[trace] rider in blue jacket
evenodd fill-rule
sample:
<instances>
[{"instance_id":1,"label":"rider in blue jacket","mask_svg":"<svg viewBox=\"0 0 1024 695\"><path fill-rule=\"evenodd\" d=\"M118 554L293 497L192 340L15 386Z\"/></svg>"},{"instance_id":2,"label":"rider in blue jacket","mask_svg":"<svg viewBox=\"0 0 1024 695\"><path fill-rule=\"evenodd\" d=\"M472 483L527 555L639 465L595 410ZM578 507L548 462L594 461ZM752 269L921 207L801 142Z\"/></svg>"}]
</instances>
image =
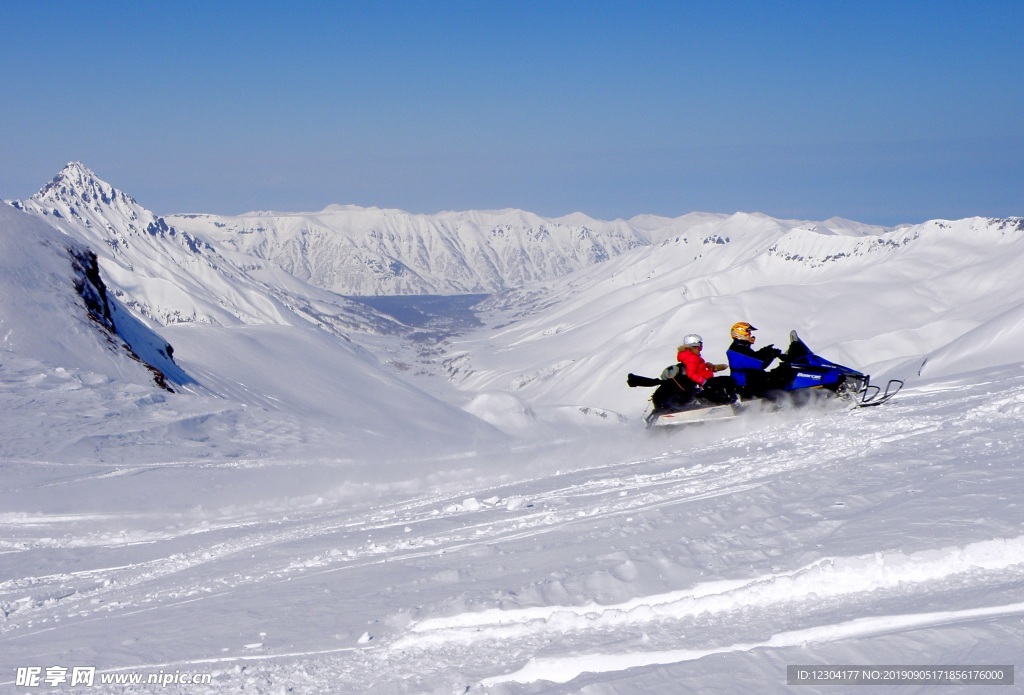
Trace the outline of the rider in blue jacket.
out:
<instances>
[{"instance_id":1,"label":"rider in blue jacket","mask_svg":"<svg viewBox=\"0 0 1024 695\"><path fill-rule=\"evenodd\" d=\"M731 333L733 341L727 352L727 356L731 375L738 385L740 395L746 398L763 396L766 391L783 386L773 373L765 371L771 362L785 353L771 344L758 350L752 349L755 338L751 333L757 329L748 322L738 322L732 326Z\"/></svg>"}]
</instances>

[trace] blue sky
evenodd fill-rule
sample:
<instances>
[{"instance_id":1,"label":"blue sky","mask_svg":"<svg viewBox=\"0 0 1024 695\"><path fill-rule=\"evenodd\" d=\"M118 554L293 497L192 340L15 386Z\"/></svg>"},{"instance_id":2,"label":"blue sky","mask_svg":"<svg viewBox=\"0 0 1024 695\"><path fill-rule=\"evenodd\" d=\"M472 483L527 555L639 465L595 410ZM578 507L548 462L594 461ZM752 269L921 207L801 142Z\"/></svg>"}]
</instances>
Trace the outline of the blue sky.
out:
<instances>
[{"instance_id":1,"label":"blue sky","mask_svg":"<svg viewBox=\"0 0 1024 695\"><path fill-rule=\"evenodd\" d=\"M884 225L947 217L1024 215L1024 2L529 2L68 2L0 0L0 64L5 69L0 112L0 198L28 198L69 161L78 160L155 212L238 213L255 209L309 211L334 203L400 208L414 212L515 207L553 216L581 211L604 220L647 213L675 216L691 212L762 212L782 218L822 219L835 215Z\"/></svg>"}]
</instances>

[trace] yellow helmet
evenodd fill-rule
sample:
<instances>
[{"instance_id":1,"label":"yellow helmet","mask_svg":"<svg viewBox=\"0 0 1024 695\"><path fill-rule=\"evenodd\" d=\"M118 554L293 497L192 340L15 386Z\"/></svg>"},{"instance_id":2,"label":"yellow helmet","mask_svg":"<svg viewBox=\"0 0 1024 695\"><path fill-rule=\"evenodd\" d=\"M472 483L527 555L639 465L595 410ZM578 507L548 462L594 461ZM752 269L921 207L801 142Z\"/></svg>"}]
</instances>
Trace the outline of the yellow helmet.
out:
<instances>
[{"instance_id":1,"label":"yellow helmet","mask_svg":"<svg viewBox=\"0 0 1024 695\"><path fill-rule=\"evenodd\" d=\"M758 330L748 322L738 322L731 327L731 338L753 343L755 340L752 331Z\"/></svg>"}]
</instances>

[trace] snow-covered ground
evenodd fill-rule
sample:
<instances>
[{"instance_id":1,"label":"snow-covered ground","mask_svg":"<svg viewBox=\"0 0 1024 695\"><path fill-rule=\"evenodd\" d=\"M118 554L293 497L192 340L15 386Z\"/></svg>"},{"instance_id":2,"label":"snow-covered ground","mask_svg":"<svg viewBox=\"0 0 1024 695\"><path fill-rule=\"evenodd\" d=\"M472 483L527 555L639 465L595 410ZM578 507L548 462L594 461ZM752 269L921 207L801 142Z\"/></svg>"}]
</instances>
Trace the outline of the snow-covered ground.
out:
<instances>
[{"instance_id":1,"label":"snow-covered ground","mask_svg":"<svg viewBox=\"0 0 1024 695\"><path fill-rule=\"evenodd\" d=\"M228 450L233 438L184 417L165 425L168 451L184 443L177 460L159 463L14 460L4 462L0 599L4 609L0 671L9 685L18 666L93 666L113 674L212 673L212 685L180 687L177 692L544 692L787 692L787 664L1016 664L1024 638L1024 488L1019 469L1024 441L1024 368L1017 366L915 384L884 408L712 425L693 433L648 438L636 426L596 430L587 436L418 460L432 470L393 486L383 481L347 482L345 460ZM263 441L295 435L278 422ZM836 688L800 686L799 692L834 692ZM135 404L155 419L158 404ZM231 419L230 428L266 426ZM925 687L905 686L897 692L927 692Z\"/></svg>"},{"instance_id":2,"label":"snow-covered ground","mask_svg":"<svg viewBox=\"0 0 1024 695\"><path fill-rule=\"evenodd\" d=\"M52 212L0 209L0 692L361 693L862 693L860 686L787 685L787 665L1012 665L1024 665L1024 480L1024 369L1019 272L1024 234L1021 220L939 222L887 231L850 223L778 224L762 216L688 216L677 222L636 217L630 225L660 229L651 242L584 270L489 299L477 325L462 313L397 332L368 330L390 322L292 278L282 290L270 265L253 281L251 263L192 236L199 257L181 256L182 237L158 226L97 250L100 267L121 269L109 302L124 327L126 307L179 307L174 281L195 289L211 322L155 324L156 311L135 318L122 344L86 316L73 259L105 223L98 218L64 238L44 221ZM754 321L767 343L795 328L826 357L908 382L898 397L879 409L789 411L648 434L639 420L649 391L625 387L625 372L655 373L671 360L680 332L704 331L709 358L722 353L729 324L742 318ZM448 311L442 300L368 300L396 316ZM902 685L884 692L1014 692L1016 686ZM96 668L92 687L45 683L78 667ZM149 355L166 372L172 392L160 387L140 361ZM96 189L137 218L145 214L101 186ZM152 271L133 298L131 267ZM347 314L345 321L313 318L312 306ZM101 682L153 676L167 686ZM437 340L447 324L470 332Z\"/></svg>"}]
</instances>

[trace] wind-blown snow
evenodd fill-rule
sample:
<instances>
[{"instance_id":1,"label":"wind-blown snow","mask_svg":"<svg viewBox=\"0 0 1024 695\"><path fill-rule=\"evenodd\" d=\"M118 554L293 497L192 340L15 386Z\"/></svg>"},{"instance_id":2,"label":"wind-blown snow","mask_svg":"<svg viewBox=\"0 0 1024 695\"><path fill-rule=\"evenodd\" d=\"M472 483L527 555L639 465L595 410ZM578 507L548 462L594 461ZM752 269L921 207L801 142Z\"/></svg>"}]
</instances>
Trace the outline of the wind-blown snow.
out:
<instances>
[{"instance_id":1,"label":"wind-blown snow","mask_svg":"<svg viewBox=\"0 0 1024 695\"><path fill-rule=\"evenodd\" d=\"M516 211L419 216L338 206L316 215L256 214L233 218L159 218L79 165L69 167L32 200L0 207L0 687L14 690L19 668L96 666L95 692L259 693L786 693L789 664L1023 665L1024 485L1019 471L1024 440L1024 361L1016 351L1022 327L1019 271L1024 225L1019 219L939 221L887 230L844 220L782 221L755 214L642 217L605 224L576 214L557 223ZM409 228L423 241L424 291L446 275L439 244L492 228L496 215L510 220L503 241L483 254L524 247L539 225L640 240L520 287L498 271L478 329L437 340L439 329L408 325L287 273L278 262L254 256L226 225L267 223L262 234L304 259L298 228L325 217L378 228L390 214L398 250ZM655 375L671 361L682 333L702 332L707 356L721 358L734 320L757 324L759 343L783 343L792 327L826 357L908 385L880 409L785 411L648 436L639 421L650 391L625 386L627 371ZM118 317L116 333L90 319L73 260L92 251ZM142 674L208 674L211 683L134 686L100 681ZM173 394L111 336L167 360ZM1005 688L952 684L941 692L1003 692ZM896 686L885 692L932 692L922 686ZM836 686L799 686L800 692L834 692ZM444 309L440 298L416 306Z\"/></svg>"}]
</instances>

